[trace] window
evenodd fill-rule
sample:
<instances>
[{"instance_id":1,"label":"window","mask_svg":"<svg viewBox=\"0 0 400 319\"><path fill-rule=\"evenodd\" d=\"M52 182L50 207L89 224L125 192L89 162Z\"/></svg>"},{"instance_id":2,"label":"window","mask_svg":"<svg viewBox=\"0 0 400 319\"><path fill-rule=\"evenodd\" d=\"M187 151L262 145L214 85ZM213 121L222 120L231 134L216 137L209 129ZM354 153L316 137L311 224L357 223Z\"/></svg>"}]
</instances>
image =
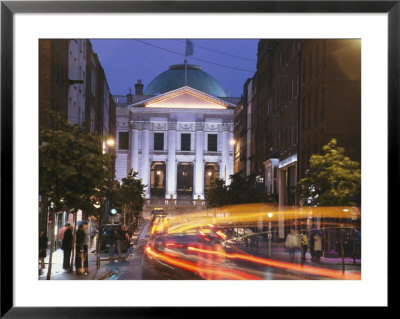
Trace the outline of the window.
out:
<instances>
[{"instance_id":1,"label":"window","mask_svg":"<svg viewBox=\"0 0 400 319\"><path fill-rule=\"evenodd\" d=\"M154 133L154 150L164 150L164 133Z\"/></svg>"},{"instance_id":2,"label":"window","mask_svg":"<svg viewBox=\"0 0 400 319\"><path fill-rule=\"evenodd\" d=\"M181 151L190 151L191 145L191 134L181 134Z\"/></svg>"},{"instance_id":3,"label":"window","mask_svg":"<svg viewBox=\"0 0 400 319\"><path fill-rule=\"evenodd\" d=\"M128 150L128 145L129 137L128 132L119 132L119 149L122 150Z\"/></svg>"},{"instance_id":4,"label":"window","mask_svg":"<svg viewBox=\"0 0 400 319\"><path fill-rule=\"evenodd\" d=\"M208 151L217 151L217 134L208 134Z\"/></svg>"}]
</instances>

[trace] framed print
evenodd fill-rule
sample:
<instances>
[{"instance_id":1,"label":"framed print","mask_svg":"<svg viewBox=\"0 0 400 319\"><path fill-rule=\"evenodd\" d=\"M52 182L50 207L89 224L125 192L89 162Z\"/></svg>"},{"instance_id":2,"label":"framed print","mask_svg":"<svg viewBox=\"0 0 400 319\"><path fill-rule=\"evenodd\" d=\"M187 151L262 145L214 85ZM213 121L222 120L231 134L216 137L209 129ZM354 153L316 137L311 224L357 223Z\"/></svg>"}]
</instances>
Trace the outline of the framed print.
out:
<instances>
[{"instance_id":1,"label":"framed print","mask_svg":"<svg viewBox=\"0 0 400 319\"><path fill-rule=\"evenodd\" d=\"M187 317L192 311L222 315L240 308L246 313L286 307L297 312L312 307L330 307L329 311L342 311L341 307L378 307L389 310L389 211L394 209L395 187L398 182L400 1L1 1L1 316L7 318L99 317L126 318ZM66 105L74 105L73 114L67 106L68 120L80 124L88 122L89 131L108 131L98 145L98 154L81 164L102 167L92 178L101 183L107 180L105 166L115 171L119 182L105 185L107 196L94 184L79 194L83 209L64 208L78 196L57 195L54 180L46 180L46 189L38 172L56 167L51 157L67 158L72 148L55 146L44 167L43 139L51 137L40 132L43 118L52 123L50 109L64 110L58 101L64 92ZM313 171L298 168L321 148L327 132L354 132L360 132L360 138L344 147L360 155L360 167L343 157L347 170L343 175L356 176L358 183L350 200L337 205L347 217L316 215L323 196L314 196L316 180L306 185L307 192L301 195L298 175L304 180ZM262 216L273 217L271 206L277 208L276 220L258 216L250 223L248 214L238 223L233 210L217 208L231 203L211 196L216 180L224 181L223 192L233 190L226 181L243 169L254 174L254 192L263 193ZM227 66L246 72L234 88L221 88L214 73L204 71L197 65L205 62L221 68L221 77L233 78ZM226 242L224 237L241 238L240 246L245 250L262 247L262 253L251 260L221 244L210 253L206 241ZM323 237L323 262L335 255L335 264L323 271L318 254L300 256L300 250ZM130 184L139 180L142 189L135 201L142 204L136 215L133 200L111 195ZM301 79L319 77L319 65L328 65L322 52L336 60L324 85L310 81L303 86ZM129 277L127 267L136 254L124 255L120 251L140 251L144 257L137 264L143 271L142 278ZM240 47L252 50L251 67L231 66L230 58L242 58ZM191 223L196 225L196 244L201 236L201 245L190 245L187 232L183 244L181 230ZM86 153L95 138L83 129L70 130L69 134L80 134ZM39 278L37 272L39 229L46 228L45 253L39 259ZM146 52L144 47L185 59L183 65ZM218 255L211 270L192 252L196 250L200 253ZM77 64L76 69L52 69L46 74L47 61ZM143 277L154 258L164 277ZM280 249L284 263L271 265L271 243ZM338 109L329 125L323 126L324 105ZM217 62L196 56L201 49L223 56ZM354 98L361 107L356 115L349 111L353 89L361 94ZM183 214L185 205L206 213L207 219L200 220L199 215ZM81 188L90 182L81 172L71 188ZM286 126L282 124L290 105L298 105ZM236 200L248 191L240 190L231 199L233 204L254 203ZM227 257L241 259L233 268L224 268ZM249 106L258 94L260 107L255 115ZM43 88L44 78L49 84L51 94L47 102ZM46 200L39 196L39 215L47 207L46 216L37 216L38 195L46 191ZM263 272L259 266L280 267L280 272ZM62 135L66 126L58 123L53 136ZM146 71L146 66L157 63L165 63L155 71ZM128 41L134 41L140 56L129 50ZM358 48L356 59L346 50L354 45ZM84 109L75 107L74 101L86 100ZM107 152L116 154L114 162L106 162ZM163 249L185 248L165 256ZM299 264L288 266L292 261L293 253L299 256ZM230 215L236 226L229 226L232 222L217 222ZM240 125L254 133L237 134ZM233 45L227 54L218 43ZM302 220L303 205L309 207L309 214ZM184 278L169 273L175 266ZM44 113L38 108L48 102L50 106ZM72 249L65 248L70 231ZM56 85L67 79L64 91ZM309 133L305 130L315 124L318 129ZM168 49L162 46L169 41L176 43ZM282 215L287 206L293 217ZM240 108L246 109L246 117L240 118ZM293 229L293 247L287 242ZM194 84L194 75L200 78L202 84ZM142 215L143 204L149 209L147 215ZM257 127L257 116L266 120ZM331 222L334 233L325 232ZM345 272L345 256L351 265ZM114 85L111 78L127 84ZM178 72L184 82L176 84ZM171 228L180 234L173 238ZM79 70L81 62L89 68ZM65 56L58 54L64 45ZM285 104L279 112L273 108ZM347 80L357 78L357 85ZM105 216L96 211L100 206Z\"/></svg>"}]
</instances>

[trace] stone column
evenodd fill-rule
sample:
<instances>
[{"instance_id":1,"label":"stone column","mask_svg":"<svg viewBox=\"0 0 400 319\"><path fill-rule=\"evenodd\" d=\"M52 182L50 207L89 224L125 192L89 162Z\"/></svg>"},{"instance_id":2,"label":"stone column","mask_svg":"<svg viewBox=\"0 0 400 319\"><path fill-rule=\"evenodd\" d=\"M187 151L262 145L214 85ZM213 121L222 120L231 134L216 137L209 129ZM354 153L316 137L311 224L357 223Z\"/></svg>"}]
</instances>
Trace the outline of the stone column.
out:
<instances>
[{"instance_id":1,"label":"stone column","mask_svg":"<svg viewBox=\"0 0 400 319\"><path fill-rule=\"evenodd\" d=\"M278 186L277 186L279 190L279 207L282 208L284 207L284 196L285 189L284 184L285 186L286 173L287 173L285 168L281 168L283 169L278 169ZM283 212L280 212L279 215L278 221L279 233L279 237L280 239L285 238L285 218L287 218Z\"/></svg>"},{"instance_id":2,"label":"stone column","mask_svg":"<svg viewBox=\"0 0 400 319\"><path fill-rule=\"evenodd\" d=\"M229 125L229 128L227 132L228 133L227 136L228 142L227 140L228 146L227 163L227 174L228 184L230 184L231 180L229 179L230 175L233 175L234 173L234 164L233 166L234 160L234 149L235 145L231 142L234 140L233 127L232 125Z\"/></svg>"},{"instance_id":3,"label":"stone column","mask_svg":"<svg viewBox=\"0 0 400 319\"><path fill-rule=\"evenodd\" d=\"M138 137L139 135L140 123L138 122L131 122L131 145L130 149L131 157L131 167L135 173L139 171L138 158L139 160L139 141Z\"/></svg>"},{"instance_id":4,"label":"stone column","mask_svg":"<svg viewBox=\"0 0 400 319\"><path fill-rule=\"evenodd\" d=\"M169 196L173 194L173 198L176 198L176 180L177 176L176 157L176 128L177 122L168 122L168 157L166 177L167 190L166 194L166 198L168 199L172 198Z\"/></svg>"},{"instance_id":5,"label":"stone column","mask_svg":"<svg viewBox=\"0 0 400 319\"><path fill-rule=\"evenodd\" d=\"M142 123L142 156L141 169L141 173L142 183L146 185L147 185L145 194L146 198L149 198L150 181L149 180L149 165L150 167L149 160L149 136L150 122L146 121Z\"/></svg>"},{"instance_id":6,"label":"stone column","mask_svg":"<svg viewBox=\"0 0 400 319\"><path fill-rule=\"evenodd\" d=\"M195 160L194 183L194 190L193 199L198 199L198 196L200 196L200 199L204 199L204 155L204 123L198 122L196 125L196 144L195 142L196 150Z\"/></svg>"},{"instance_id":7,"label":"stone column","mask_svg":"<svg viewBox=\"0 0 400 319\"><path fill-rule=\"evenodd\" d=\"M222 131L222 144L221 142L222 154L221 158L222 164L222 175L221 175L227 185L229 184L230 180L229 181L228 168L228 158L229 152L228 154L229 145L229 141L228 137L229 131L229 125L228 125L224 123L221 127Z\"/></svg>"}]
</instances>

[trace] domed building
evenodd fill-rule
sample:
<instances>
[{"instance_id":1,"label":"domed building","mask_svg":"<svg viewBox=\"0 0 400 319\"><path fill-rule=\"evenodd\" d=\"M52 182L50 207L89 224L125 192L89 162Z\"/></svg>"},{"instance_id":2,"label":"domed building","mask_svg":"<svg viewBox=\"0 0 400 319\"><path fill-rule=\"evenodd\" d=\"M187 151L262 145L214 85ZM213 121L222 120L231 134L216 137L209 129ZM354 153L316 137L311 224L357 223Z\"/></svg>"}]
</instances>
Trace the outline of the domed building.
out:
<instances>
[{"instance_id":1,"label":"domed building","mask_svg":"<svg viewBox=\"0 0 400 319\"><path fill-rule=\"evenodd\" d=\"M186 85L213 96L220 97L226 97L227 95L225 91L216 79L209 74L203 71L200 66L186 64L171 65L168 70L160 74L151 81L144 92L147 95L154 95L174 90ZM186 84L185 81L185 76L186 78Z\"/></svg>"},{"instance_id":2,"label":"domed building","mask_svg":"<svg viewBox=\"0 0 400 319\"><path fill-rule=\"evenodd\" d=\"M146 207L153 205L159 206L170 205L169 201L184 200L189 204L203 202L206 190L210 188L211 180L215 177L224 178L229 185L229 176L233 174L233 136L234 110L240 99L227 96L226 92L216 79L197 66L185 64L171 66L152 80L146 88L140 80L135 84L135 94L130 93L125 96L113 96L117 105L116 120L117 139L116 148L116 179L122 180L130 169L136 172L146 186Z\"/></svg>"}]
</instances>

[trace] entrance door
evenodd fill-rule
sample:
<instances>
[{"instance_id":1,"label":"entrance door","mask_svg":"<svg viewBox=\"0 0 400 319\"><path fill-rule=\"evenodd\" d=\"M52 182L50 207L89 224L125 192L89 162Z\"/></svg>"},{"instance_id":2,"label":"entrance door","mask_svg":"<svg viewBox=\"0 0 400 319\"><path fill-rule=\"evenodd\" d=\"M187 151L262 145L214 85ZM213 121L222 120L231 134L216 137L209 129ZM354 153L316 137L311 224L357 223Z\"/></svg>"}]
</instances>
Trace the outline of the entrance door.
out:
<instances>
[{"instance_id":1,"label":"entrance door","mask_svg":"<svg viewBox=\"0 0 400 319\"><path fill-rule=\"evenodd\" d=\"M193 163L188 163L182 162L184 163L179 163L177 169L177 194L178 198L183 199L192 199L193 191Z\"/></svg>"},{"instance_id":2,"label":"entrance door","mask_svg":"<svg viewBox=\"0 0 400 319\"><path fill-rule=\"evenodd\" d=\"M163 199L165 198L166 168L165 162L152 162L151 166L150 183L150 189L151 197L154 198L158 198Z\"/></svg>"},{"instance_id":3,"label":"entrance door","mask_svg":"<svg viewBox=\"0 0 400 319\"><path fill-rule=\"evenodd\" d=\"M219 178L219 165L215 163L206 163L205 165L204 186L204 191L207 192L211 187L211 183L213 179L218 178Z\"/></svg>"}]
</instances>

